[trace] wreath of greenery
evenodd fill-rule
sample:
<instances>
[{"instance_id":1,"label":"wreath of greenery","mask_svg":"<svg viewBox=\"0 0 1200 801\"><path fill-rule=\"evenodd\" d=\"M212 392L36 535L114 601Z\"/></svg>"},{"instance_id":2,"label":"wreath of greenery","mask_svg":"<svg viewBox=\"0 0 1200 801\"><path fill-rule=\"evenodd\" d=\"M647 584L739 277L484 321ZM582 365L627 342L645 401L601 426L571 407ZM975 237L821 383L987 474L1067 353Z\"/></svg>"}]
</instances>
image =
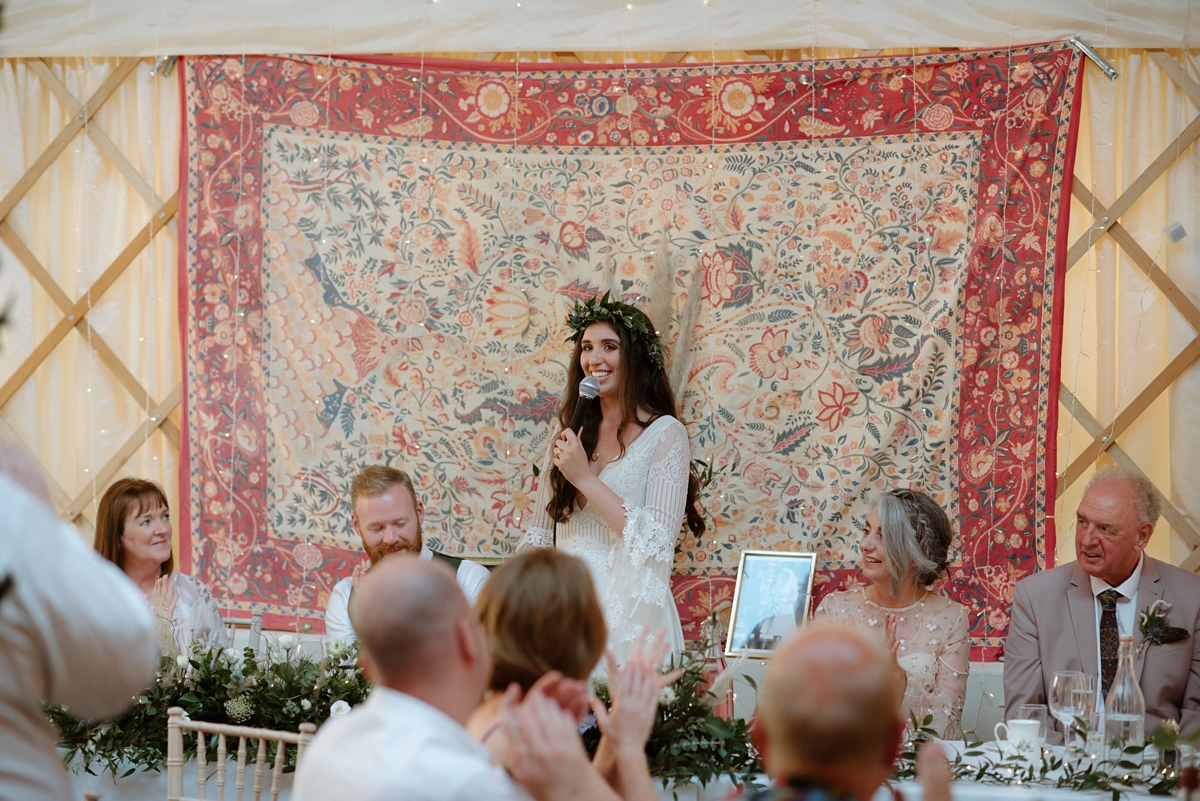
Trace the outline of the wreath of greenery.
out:
<instances>
[{"instance_id":1,"label":"wreath of greenery","mask_svg":"<svg viewBox=\"0 0 1200 801\"><path fill-rule=\"evenodd\" d=\"M594 297L576 304L567 317L566 322L573 333L564 341L568 343L577 343L588 326L599 321L618 323L628 331L632 340L643 344L651 361L658 370L663 370L665 365L665 347L661 339L648 322L646 317L633 306L610 298L610 292L605 292L601 298Z\"/></svg>"}]
</instances>

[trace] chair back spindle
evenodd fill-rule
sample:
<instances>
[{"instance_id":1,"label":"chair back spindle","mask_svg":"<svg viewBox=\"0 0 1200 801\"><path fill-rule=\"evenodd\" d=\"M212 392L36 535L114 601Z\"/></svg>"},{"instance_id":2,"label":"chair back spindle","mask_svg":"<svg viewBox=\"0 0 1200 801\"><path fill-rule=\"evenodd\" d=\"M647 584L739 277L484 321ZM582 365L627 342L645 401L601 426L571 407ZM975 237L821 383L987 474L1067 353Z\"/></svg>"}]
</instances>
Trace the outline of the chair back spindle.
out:
<instances>
[{"instance_id":1,"label":"chair back spindle","mask_svg":"<svg viewBox=\"0 0 1200 801\"><path fill-rule=\"evenodd\" d=\"M248 758L248 740L258 742L251 780L253 801L262 801L265 771L271 772L270 801L278 801L286 758L286 750L289 745L296 746L296 765L303 759L306 747L315 734L316 725L303 722L298 733L206 722L185 720L183 708L173 707L168 710L168 746L167 765L168 801L207 801L206 789L208 764L206 750L210 734L216 738L217 754L216 767L217 799L225 801L226 767L229 756L227 737L237 737L235 791L237 801L242 801L246 780L245 774ZM185 760L183 737L185 731L195 731L197 735L196 765L199 772L197 783L198 799L183 796L183 775ZM268 740L277 743L273 764L268 764Z\"/></svg>"},{"instance_id":2,"label":"chair back spindle","mask_svg":"<svg viewBox=\"0 0 1200 801\"><path fill-rule=\"evenodd\" d=\"M206 799L207 766L206 753L206 737L204 732L198 732L197 743L198 794L201 799Z\"/></svg>"}]
</instances>

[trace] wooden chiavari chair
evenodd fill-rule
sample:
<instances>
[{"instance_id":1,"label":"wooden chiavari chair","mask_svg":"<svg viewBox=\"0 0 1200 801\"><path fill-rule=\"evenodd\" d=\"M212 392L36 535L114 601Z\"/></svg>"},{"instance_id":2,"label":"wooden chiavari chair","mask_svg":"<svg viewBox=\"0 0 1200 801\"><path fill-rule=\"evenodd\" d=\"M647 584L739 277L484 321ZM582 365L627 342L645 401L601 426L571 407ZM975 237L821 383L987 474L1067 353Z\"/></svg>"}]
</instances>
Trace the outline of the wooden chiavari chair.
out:
<instances>
[{"instance_id":1,"label":"wooden chiavari chair","mask_svg":"<svg viewBox=\"0 0 1200 801\"><path fill-rule=\"evenodd\" d=\"M228 755L227 738L237 738L235 781L235 800L242 801L247 763L247 741L254 738L259 742L252 772L252 801L261 801L264 775L269 768L271 774L270 801L277 801L285 762L285 752L288 745L296 745L296 766L300 763L308 744L315 734L316 726L311 723L301 723L297 733L207 722L184 720L184 709L172 706L168 711L168 754L167 759L168 801L205 801L208 778L205 742L211 734L217 741L216 775L217 799L224 801ZM185 757L183 741L184 730L198 732L196 759L198 773L197 798L183 797L183 785ZM273 741L278 743L273 765L267 766L267 741Z\"/></svg>"}]
</instances>

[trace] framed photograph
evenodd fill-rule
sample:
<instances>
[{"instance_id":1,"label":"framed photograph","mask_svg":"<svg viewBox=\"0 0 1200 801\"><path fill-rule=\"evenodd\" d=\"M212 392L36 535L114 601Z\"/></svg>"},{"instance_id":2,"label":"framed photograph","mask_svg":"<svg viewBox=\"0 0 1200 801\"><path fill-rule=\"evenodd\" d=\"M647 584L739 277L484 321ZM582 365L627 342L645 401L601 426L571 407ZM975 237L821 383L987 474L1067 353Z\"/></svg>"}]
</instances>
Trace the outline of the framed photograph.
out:
<instances>
[{"instance_id":1,"label":"framed photograph","mask_svg":"<svg viewBox=\"0 0 1200 801\"><path fill-rule=\"evenodd\" d=\"M725 656L746 656L752 658L769 658L782 642L805 623L808 617L817 558L814 553L760 551L749 550L741 553L725 650Z\"/></svg>"}]
</instances>

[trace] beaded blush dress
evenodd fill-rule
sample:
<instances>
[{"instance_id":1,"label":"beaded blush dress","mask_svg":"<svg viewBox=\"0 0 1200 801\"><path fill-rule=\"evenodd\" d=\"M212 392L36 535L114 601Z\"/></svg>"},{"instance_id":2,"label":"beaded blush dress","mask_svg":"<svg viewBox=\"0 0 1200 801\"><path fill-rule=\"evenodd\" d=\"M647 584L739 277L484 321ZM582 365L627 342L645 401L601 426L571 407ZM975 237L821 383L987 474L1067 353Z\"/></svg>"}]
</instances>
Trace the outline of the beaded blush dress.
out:
<instances>
[{"instance_id":1,"label":"beaded blush dress","mask_svg":"<svg viewBox=\"0 0 1200 801\"><path fill-rule=\"evenodd\" d=\"M813 615L814 620L850 622L877 633L883 641L887 614L896 617L897 661L908 677L903 712L906 722L913 713L919 722L932 713L931 727L947 740L961 739L961 721L969 664L968 620L965 607L931 591L913 605L899 608L884 608L867 599L864 589L830 593Z\"/></svg>"},{"instance_id":2,"label":"beaded blush dress","mask_svg":"<svg viewBox=\"0 0 1200 801\"><path fill-rule=\"evenodd\" d=\"M610 646L619 665L625 661L631 642L646 624L652 633L665 627L672 654L678 656L685 648L681 625L669 584L675 545L684 517L690 469L690 449L685 426L673 417L662 416L653 421L625 451L624 455L606 464L598 477L623 500L626 514L625 530L617 534L590 504L575 511L567 521L557 526L557 548L582 558L588 566L605 614ZM528 527L519 547L556 547L554 524L545 510L550 498L550 481L542 480ZM556 431L540 468L543 478L549 474Z\"/></svg>"}]
</instances>

